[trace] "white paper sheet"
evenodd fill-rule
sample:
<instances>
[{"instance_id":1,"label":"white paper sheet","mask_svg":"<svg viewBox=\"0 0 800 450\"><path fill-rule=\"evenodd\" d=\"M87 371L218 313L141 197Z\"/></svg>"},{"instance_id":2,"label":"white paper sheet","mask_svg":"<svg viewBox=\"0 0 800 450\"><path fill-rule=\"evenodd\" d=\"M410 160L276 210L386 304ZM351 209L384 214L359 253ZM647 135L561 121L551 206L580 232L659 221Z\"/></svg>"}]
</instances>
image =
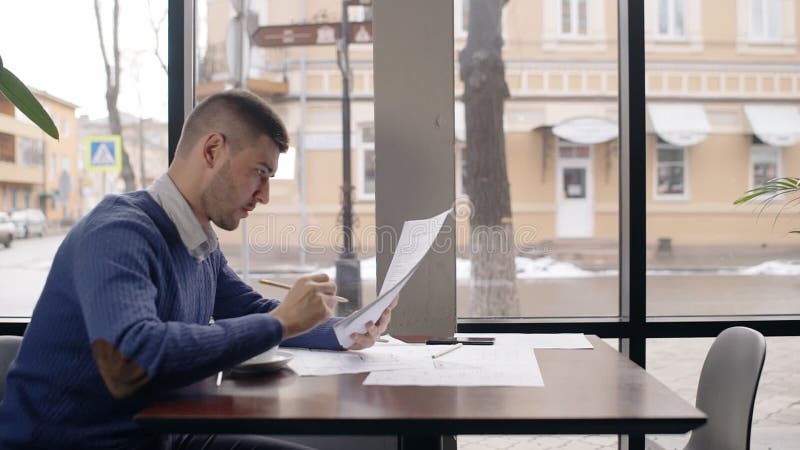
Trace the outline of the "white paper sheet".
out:
<instances>
[{"instance_id":1,"label":"white paper sheet","mask_svg":"<svg viewBox=\"0 0 800 450\"><path fill-rule=\"evenodd\" d=\"M434 242L451 210L448 210L428 219L406 221L403 226L399 240L378 297L375 301L354 312L333 327L339 344L346 348L353 344L353 340L349 337L353 333L365 333L367 322L376 322L386 308L399 293L405 284L411 277Z\"/></svg>"},{"instance_id":2,"label":"white paper sheet","mask_svg":"<svg viewBox=\"0 0 800 450\"><path fill-rule=\"evenodd\" d=\"M544 383L533 350L508 346L473 346L465 345L454 351L434 360L434 367L425 369L396 370L375 372L370 373L364 381L364 385L376 385L453 386L523 386L542 387ZM442 346L428 346L435 349L443 349Z\"/></svg>"},{"instance_id":3,"label":"white paper sheet","mask_svg":"<svg viewBox=\"0 0 800 450\"><path fill-rule=\"evenodd\" d=\"M502 345L521 346L526 348L543 349L593 349L593 345L588 340L583 333L550 333L532 334L510 333L458 333L454 336L461 337L477 337L490 336L495 338L495 345Z\"/></svg>"},{"instance_id":4,"label":"white paper sheet","mask_svg":"<svg viewBox=\"0 0 800 450\"><path fill-rule=\"evenodd\" d=\"M314 376L369 372L374 371L386 371L411 370L433 368L433 363L430 346L407 344L393 338L389 343L379 343L369 349L345 352L286 348L281 349L291 352L294 357L288 366L300 376Z\"/></svg>"}]
</instances>

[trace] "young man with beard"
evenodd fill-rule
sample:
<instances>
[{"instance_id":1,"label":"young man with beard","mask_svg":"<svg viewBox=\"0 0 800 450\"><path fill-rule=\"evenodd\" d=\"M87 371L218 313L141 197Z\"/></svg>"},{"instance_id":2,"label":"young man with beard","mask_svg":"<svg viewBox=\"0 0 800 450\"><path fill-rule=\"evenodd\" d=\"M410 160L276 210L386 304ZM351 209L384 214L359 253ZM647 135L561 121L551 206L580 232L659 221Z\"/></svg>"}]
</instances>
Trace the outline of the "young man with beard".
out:
<instances>
[{"instance_id":1,"label":"young man with beard","mask_svg":"<svg viewBox=\"0 0 800 450\"><path fill-rule=\"evenodd\" d=\"M338 300L335 284L324 273L300 278L281 302L263 298L233 272L219 248L211 223L230 231L258 205L269 202L269 179L277 171L279 155L288 148L287 133L282 121L262 99L245 91L227 91L205 99L187 118L171 167L146 190L107 197L69 232L57 252L16 361L11 367L0 412L0 448L299 448L292 444L260 436L149 435L139 428L132 417L164 391L192 383L238 364L279 344L341 350L333 331L332 311ZM369 348L387 327L394 304L362 334L354 335L353 349Z\"/></svg>"}]
</instances>

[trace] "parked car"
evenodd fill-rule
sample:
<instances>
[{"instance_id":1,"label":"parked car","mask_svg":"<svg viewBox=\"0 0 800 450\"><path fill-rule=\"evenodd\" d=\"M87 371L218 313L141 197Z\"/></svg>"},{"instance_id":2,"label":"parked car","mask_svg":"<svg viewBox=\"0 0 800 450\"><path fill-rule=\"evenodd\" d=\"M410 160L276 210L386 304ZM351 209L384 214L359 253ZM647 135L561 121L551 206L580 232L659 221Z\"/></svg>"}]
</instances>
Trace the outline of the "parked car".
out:
<instances>
[{"instance_id":1,"label":"parked car","mask_svg":"<svg viewBox=\"0 0 800 450\"><path fill-rule=\"evenodd\" d=\"M26 238L32 235L36 235L43 236L46 231L47 227L46 217L42 211L37 209L26 209L12 212L11 219L16 227L16 237Z\"/></svg>"},{"instance_id":2,"label":"parked car","mask_svg":"<svg viewBox=\"0 0 800 450\"><path fill-rule=\"evenodd\" d=\"M16 230L15 224L11 221L9 214L5 212L0 212L0 244L4 245L6 248L10 247L12 241L13 241Z\"/></svg>"}]
</instances>

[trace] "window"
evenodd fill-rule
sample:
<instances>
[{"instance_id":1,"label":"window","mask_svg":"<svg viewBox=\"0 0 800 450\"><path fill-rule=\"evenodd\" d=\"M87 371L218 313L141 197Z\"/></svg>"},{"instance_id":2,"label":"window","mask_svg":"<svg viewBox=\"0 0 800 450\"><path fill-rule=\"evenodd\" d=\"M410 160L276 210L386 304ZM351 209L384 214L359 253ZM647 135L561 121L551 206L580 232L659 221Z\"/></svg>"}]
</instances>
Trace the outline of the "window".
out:
<instances>
[{"instance_id":1,"label":"window","mask_svg":"<svg viewBox=\"0 0 800 450\"><path fill-rule=\"evenodd\" d=\"M58 156L54 154L50 154L50 158L48 170L48 176L50 180L54 180L56 179L56 175L58 172Z\"/></svg>"},{"instance_id":2,"label":"window","mask_svg":"<svg viewBox=\"0 0 800 450\"><path fill-rule=\"evenodd\" d=\"M31 139L23 137L18 137L18 153L19 157L18 164L22 166L37 167L42 167L44 163L44 141Z\"/></svg>"},{"instance_id":3,"label":"window","mask_svg":"<svg viewBox=\"0 0 800 450\"><path fill-rule=\"evenodd\" d=\"M576 38L582 38L588 36L588 0L560 0L559 34L561 37Z\"/></svg>"},{"instance_id":4,"label":"window","mask_svg":"<svg viewBox=\"0 0 800 450\"><path fill-rule=\"evenodd\" d=\"M278 169L274 175L274 179L279 180L291 180L295 178L296 149L293 147L289 147L287 151L280 156L279 161Z\"/></svg>"},{"instance_id":5,"label":"window","mask_svg":"<svg viewBox=\"0 0 800 450\"><path fill-rule=\"evenodd\" d=\"M455 0L454 9L454 29L456 37L466 37L468 32L469 22L470 0Z\"/></svg>"},{"instance_id":6,"label":"window","mask_svg":"<svg viewBox=\"0 0 800 450\"><path fill-rule=\"evenodd\" d=\"M375 153L374 130L374 125L370 124L361 128L361 145L359 155L359 172L360 180L358 188L359 199L364 200L374 200L375 196Z\"/></svg>"},{"instance_id":7,"label":"window","mask_svg":"<svg viewBox=\"0 0 800 450\"><path fill-rule=\"evenodd\" d=\"M782 31L782 0L750 0L750 21L749 36L751 40L758 41L772 41L777 40L781 37Z\"/></svg>"},{"instance_id":8,"label":"window","mask_svg":"<svg viewBox=\"0 0 800 450\"><path fill-rule=\"evenodd\" d=\"M685 199L687 196L687 173L686 148L674 146L660 141L657 147L656 184L655 199Z\"/></svg>"},{"instance_id":9,"label":"window","mask_svg":"<svg viewBox=\"0 0 800 450\"><path fill-rule=\"evenodd\" d=\"M14 137L11 135L3 133L0 133L0 161L13 163L15 159L14 142Z\"/></svg>"},{"instance_id":10,"label":"window","mask_svg":"<svg viewBox=\"0 0 800 450\"><path fill-rule=\"evenodd\" d=\"M686 10L684 0L658 0L658 35L660 38L675 39L682 39L686 37Z\"/></svg>"},{"instance_id":11,"label":"window","mask_svg":"<svg viewBox=\"0 0 800 450\"><path fill-rule=\"evenodd\" d=\"M781 149L761 144L755 144L751 147L750 154L750 187L753 188L760 186L772 179L781 176Z\"/></svg>"}]
</instances>

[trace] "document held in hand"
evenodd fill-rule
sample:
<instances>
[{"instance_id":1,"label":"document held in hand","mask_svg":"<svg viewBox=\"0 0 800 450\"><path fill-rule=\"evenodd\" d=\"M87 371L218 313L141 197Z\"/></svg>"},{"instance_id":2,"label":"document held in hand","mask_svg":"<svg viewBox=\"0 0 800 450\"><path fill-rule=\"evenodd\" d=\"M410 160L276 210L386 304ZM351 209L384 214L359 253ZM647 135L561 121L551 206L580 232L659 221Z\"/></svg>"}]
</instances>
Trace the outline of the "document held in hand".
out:
<instances>
[{"instance_id":1,"label":"document held in hand","mask_svg":"<svg viewBox=\"0 0 800 450\"><path fill-rule=\"evenodd\" d=\"M334 331L340 345L346 348L354 343L350 336L353 333L365 333L368 321L376 322L411 277L435 241L447 217L451 212L451 208L433 217L426 219L405 221L391 262L379 294L375 301L352 313L347 317L334 325Z\"/></svg>"}]
</instances>

